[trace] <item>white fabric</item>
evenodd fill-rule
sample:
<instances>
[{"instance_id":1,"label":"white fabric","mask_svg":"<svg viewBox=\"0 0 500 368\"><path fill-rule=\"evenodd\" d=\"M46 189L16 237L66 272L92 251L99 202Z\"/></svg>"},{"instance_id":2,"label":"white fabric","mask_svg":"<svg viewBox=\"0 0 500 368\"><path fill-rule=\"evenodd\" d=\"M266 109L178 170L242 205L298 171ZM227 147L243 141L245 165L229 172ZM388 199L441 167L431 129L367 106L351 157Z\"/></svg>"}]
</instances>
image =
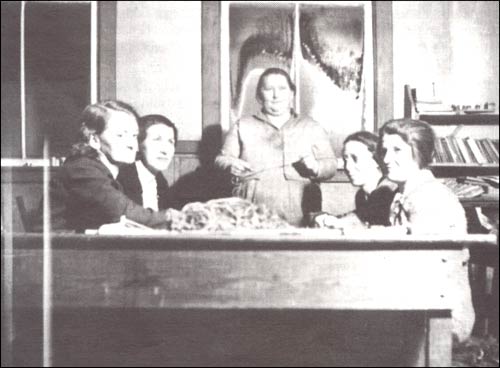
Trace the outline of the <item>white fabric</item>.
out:
<instances>
[{"instance_id":1,"label":"white fabric","mask_svg":"<svg viewBox=\"0 0 500 368\"><path fill-rule=\"evenodd\" d=\"M142 189L142 193L143 207L158 211L158 201L157 184L156 180L155 175L148 170L141 161L136 161L136 166L139 180L141 184Z\"/></svg>"}]
</instances>

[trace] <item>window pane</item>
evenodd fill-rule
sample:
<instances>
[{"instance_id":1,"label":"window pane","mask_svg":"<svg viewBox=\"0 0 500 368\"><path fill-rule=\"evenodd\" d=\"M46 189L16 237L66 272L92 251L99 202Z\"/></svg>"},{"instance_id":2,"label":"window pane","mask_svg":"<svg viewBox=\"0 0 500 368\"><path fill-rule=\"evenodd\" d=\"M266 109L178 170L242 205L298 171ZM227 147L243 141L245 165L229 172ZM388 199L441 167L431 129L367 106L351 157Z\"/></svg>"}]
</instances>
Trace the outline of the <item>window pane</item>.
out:
<instances>
[{"instance_id":1,"label":"window pane","mask_svg":"<svg viewBox=\"0 0 500 368\"><path fill-rule=\"evenodd\" d=\"M1 137L1 154L2 158L17 158L21 157L21 118L20 95L20 16L21 2L17 1L15 2L1 2Z\"/></svg>"},{"instance_id":2,"label":"window pane","mask_svg":"<svg viewBox=\"0 0 500 368\"><path fill-rule=\"evenodd\" d=\"M300 74L300 99L301 113L309 115L321 124L330 134L331 140L337 155L340 155L343 142L347 135L362 128L366 114L365 92L362 88L364 49L365 42L364 9L363 5L311 4L300 4L300 31L301 47Z\"/></svg>"},{"instance_id":3,"label":"window pane","mask_svg":"<svg viewBox=\"0 0 500 368\"><path fill-rule=\"evenodd\" d=\"M231 98L233 111L232 115L238 118L245 115L251 115L260 109L255 97L255 91L258 79L263 70L270 67L278 67L290 71L293 55L294 4L282 4L272 3L268 4L242 3L231 3L229 17Z\"/></svg>"},{"instance_id":4,"label":"window pane","mask_svg":"<svg viewBox=\"0 0 500 368\"><path fill-rule=\"evenodd\" d=\"M202 119L201 32L201 1L186 2L120 1L117 5L116 77L116 97L132 104L141 115L156 113L165 115L178 126L180 140L200 140L202 133Z\"/></svg>"},{"instance_id":5,"label":"window pane","mask_svg":"<svg viewBox=\"0 0 500 368\"><path fill-rule=\"evenodd\" d=\"M91 14L90 3L71 3L27 2L25 18L26 111L27 135L26 140L28 157L42 157L43 136L49 137L51 147L50 156L65 156L75 137L77 119L82 110L90 101L90 26Z\"/></svg>"}]
</instances>

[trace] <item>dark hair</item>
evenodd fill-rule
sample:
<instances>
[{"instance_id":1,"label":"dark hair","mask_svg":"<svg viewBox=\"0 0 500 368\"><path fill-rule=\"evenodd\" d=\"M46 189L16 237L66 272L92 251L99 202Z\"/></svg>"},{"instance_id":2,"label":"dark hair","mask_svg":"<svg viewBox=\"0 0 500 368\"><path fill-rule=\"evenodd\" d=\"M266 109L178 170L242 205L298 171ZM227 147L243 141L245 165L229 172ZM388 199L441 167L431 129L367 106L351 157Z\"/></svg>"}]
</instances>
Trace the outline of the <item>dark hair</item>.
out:
<instances>
[{"instance_id":1,"label":"dark hair","mask_svg":"<svg viewBox=\"0 0 500 368\"><path fill-rule=\"evenodd\" d=\"M88 145L92 133L93 134L101 134L105 129L111 111L121 111L132 115L137 120L138 118L138 114L132 106L124 102L117 100L104 100L104 101L89 105L84 109L79 118L79 130L77 144L73 145L69 154L70 157L85 155L88 156L97 157L97 153L93 148Z\"/></svg>"},{"instance_id":2,"label":"dark hair","mask_svg":"<svg viewBox=\"0 0 500 368\"><path fill-rule=\"evenodd\" d=\"M372 154L373 158L377 163L382 170L384 166L378 154L378 147L379 137L375 134L371 132L365 131L358 131L346 137L343 143L344 145L351 141L355 141L364 144Z\"/></svg>"},{"instance_id":3,"label":"dark hair","mask_svg":"<svg viewBox=\"0 0 500 368\"><path fill-rule=\"evenodd\" d=\"M428 123L419 120L405 119L397 119L386 122L380 130L380 143L384 135L389 134L395 134L400 136L403 140L405 142L411 146L414 160L415 160L420 168L427 168L432 161L434 149L435 134L432 128Z\"/></svg>"},{"instance_id":4,"label":"dark hair","mask_svg":"<svg viewBox=\"0 0 500 368\"><path fill-rule=\"evenodd\" d=\"M178 132L177 128L174 123L169 120L169 119L162 115L156 114L150 114L139 118L139 134L138 139L139 143L143 142L147 136L147 132L148 128L154 125L159 124L163 124L173 129L175 143L177 143L178 137Z\"/></svg>"},{"instance_id":5,"label":"dark hair","mask_svg":"<svg viewBox=\"0 0 500 368\"><path fill-rule=\"evenodd\" d=\"M257 87L256 90L256 98L260 103L263 99L261 90L263 86L264 81L267 76L275 74L284 76L286 79L290 89L295 93L296 91L296 87L292 80L291 79L290 75L284 70L279 68L268 68L263 72L258 81Z\"/></svg>"},{"instance_id":6,"label":"dark hair","mask_svg":"<svg viewBox=\"0 0 500 368\"><path fill-rule=\"evenodd\" d=\"M100 134L104 131L111 111L121 111L133 115L136 119L140 118L134 108L128 104L124 102L116 100L107 100L89 105L84 109L79 118L80 128L80 141L87 143L91 133Z\"/></svg>"}]
</instances>

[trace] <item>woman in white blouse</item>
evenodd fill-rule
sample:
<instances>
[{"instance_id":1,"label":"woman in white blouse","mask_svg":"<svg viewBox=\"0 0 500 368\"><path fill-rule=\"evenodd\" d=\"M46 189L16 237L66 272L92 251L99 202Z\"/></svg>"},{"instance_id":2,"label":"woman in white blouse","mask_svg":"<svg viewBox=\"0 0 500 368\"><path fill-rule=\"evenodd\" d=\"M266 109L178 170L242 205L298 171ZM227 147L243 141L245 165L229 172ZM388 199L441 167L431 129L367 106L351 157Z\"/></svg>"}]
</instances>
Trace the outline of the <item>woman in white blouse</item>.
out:
<instances>
[{"instance_id":1,"label":"woman in white blouse","mask_svg":"<svg viewBox=\"0 0 500 368\"><path fill-rule=\"evenodd\" d=\"M434 150L435 135L430 125L422 121L407 119L391 120L383 125L380 131L380 154L387 169L387 177L398 185L398 191L391 205L390 218L391 225L406 228L408 233L421 235L436 234L455 236L467 233L467 224L464 210L455 194L443 184L437 180L429 169ZM453 295L455 307L452 313L454 334L460 340L467 338L471 333L474 322L474 312L472 304L467 262L469 258L469 251L465 248L463 264L454 276L458 286L453 289L461 291Z\"/></svg>"}]
</instances>

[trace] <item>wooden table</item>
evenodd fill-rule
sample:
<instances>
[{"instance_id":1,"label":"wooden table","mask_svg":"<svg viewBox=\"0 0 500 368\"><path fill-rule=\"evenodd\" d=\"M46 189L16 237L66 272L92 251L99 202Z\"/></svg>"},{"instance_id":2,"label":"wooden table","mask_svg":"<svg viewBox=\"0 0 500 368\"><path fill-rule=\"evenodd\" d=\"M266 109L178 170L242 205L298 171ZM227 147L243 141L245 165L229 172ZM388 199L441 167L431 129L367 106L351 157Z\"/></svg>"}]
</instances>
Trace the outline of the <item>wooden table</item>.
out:
<instances>
[{"instance_id":1,"label":"wooden table","mask_svg":"<svg viewBox=\"0 0 500 368\"><path fill-rule=\"evenodd\" d=\"M455 239L406 236L380 238L371 234L350 237L340 236L333 232L308 230L243 234L170 234L125 236L105 235L57 234L51 235L53 295L51 299L53 307L90 308L173 308L335 310L367 311L424 311L426 321L420 350L414 364L418 366L449 366L451 362L451 309L450 290L457 287L453 275L461 268L463 247L496 247L496 237L488 235L471 235ZM41 234L2 234L2 310L5 315L7 336L15 327L12 321L13 306L42 308L43 238ZM9 348L2 339L2 351Z\"/></svg>"}]
</instances>

